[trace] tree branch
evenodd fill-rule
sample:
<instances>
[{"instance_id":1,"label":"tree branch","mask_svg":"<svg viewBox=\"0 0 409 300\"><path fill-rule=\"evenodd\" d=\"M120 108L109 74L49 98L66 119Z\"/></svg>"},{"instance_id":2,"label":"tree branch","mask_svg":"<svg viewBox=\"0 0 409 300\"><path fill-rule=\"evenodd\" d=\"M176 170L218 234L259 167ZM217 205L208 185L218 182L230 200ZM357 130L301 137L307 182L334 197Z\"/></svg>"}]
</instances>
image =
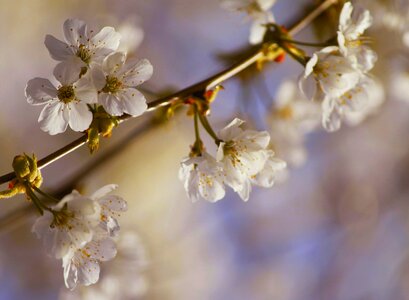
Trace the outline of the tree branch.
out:
<instances>
[{"instance_id":1,"label":"tree branch","mask_svg":"<svg viewBox=\"0 0 409 300\"><path fill-rule=\"evenodd\" d=\"M263 49L261 44L259 49L231 67L212 76L202 81L184 89L168 96L158 99L148 103L148 111L152 111L160 107L166 106L170 104L174 101L184 99L196 93L203 92L212 89L218 85L231 78L251 66L263 57ZM58 150L38 161L38 167L40 170L79 148L88 142L87 134L84 135ZM289 30L290 35L295 35L308 25L323 12L339 0L327 0L317 7ZM0 185L8 182L15 178L14 172L11 172L0 177ZM120 116L120 123L133 118L129 115Z\"/></svg>"}]
</instances>

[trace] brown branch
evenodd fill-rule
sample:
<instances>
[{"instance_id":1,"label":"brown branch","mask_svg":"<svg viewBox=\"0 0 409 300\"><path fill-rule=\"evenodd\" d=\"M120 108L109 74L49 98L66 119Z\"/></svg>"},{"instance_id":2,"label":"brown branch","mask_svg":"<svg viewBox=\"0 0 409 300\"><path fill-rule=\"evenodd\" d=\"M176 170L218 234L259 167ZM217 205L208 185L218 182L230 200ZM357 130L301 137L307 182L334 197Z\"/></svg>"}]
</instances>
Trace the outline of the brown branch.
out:
<instances>
[{"instance_id":1,"label":"brown branch","mask_svg":"<svg viewBox=\"0 0 409 300\"><path fill-rule=\"evenodd\" d=\"M160 107L169 105L172 101L184 99L196 93L203 92L212 89L218 85L231 78L251 66L263 57L263 50L261 45L258 50L248 56L231 67L204 80L182 90L170 95L153 101L148 104L148 111L152 111ZM38 167L40 170L82 146L87 143L88 139L86 134L60 149L52 153L38 161ZM290 35L295 35L308 25L323 12L332 5L338 2L338 0L326 0L309 14L293 26L289 31ZM0 177L0 184L6 183L15 178L14 172L11 172ZM131 118L133 116L125 115L121 117L121 123Z\"/></svg>"}]
</instances>

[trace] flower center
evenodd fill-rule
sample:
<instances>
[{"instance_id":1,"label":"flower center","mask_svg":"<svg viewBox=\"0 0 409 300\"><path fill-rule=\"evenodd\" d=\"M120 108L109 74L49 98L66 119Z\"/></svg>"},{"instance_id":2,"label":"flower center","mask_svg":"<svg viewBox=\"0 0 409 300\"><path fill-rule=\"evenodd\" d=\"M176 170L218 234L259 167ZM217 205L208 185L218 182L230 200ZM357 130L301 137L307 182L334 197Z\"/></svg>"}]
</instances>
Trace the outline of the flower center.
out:
<instances>
[{"instance_id":1,"label":"flower center","mask_svg":"<svg viewBox=\"0 0 409 300\"><path fill-rule=\"evenodd\" d=\"M74 100L75 100L75 94L74 89L72 85L68 86L61 86L58 90L57 95L60 101L64 102L66 104Z\"/></svg>"},{"instance_id":2,"label":"flower center","mask_svg":"<svg viewBox=\"0 0 409 300\"><path fill-rule=\"evenodd\" d=\"M89 63L91 59L91 54L89 50L87 49L85 45L81 44L80 44L79 48L76 54L81 60L87 64L89 64Z\"/></svg>"},{"instance_id":3,"label":"flower center","mask_svg":"<svg viewBox=\"0 0 409 300\"><path fill-rule=\"evenodd\" d=\"M117 78L115 77L107 76L106 79L106 84L102 90L105 93L110 93L112 94L117 92L121 89L123 85L121 81Z\"/></svg>"},{"instance_id":4,"label":"flower center","mask_svg":"<svg viewBox=\"0 0 409 300\"><path fill-rule=\"evenodd\" d=\"M71 229L72 226L71 226L69 221L73 218L74 218L74 213L70 212L66 210L61 210L63 211L54 211L53 214L54 218L50 226L51 228L60 227L58 228L64 227L68 227L68 229Z\"/></svg>"},{"instance_id":5,"label":"flower center","mask_svg":"<svg viewBox=\"0 0 409 300\"><path fill-rule=\"evenodd\" d=\"M293 114L294 114L292 107L289 105L287 105L281 108L276 111L276 115L281 119L288 120L293 118Z\"/></svg>"},{"instance_id":6,"label":"flower center","mask_svg":"<svg viewBox=\"0 0 409 300\"><path fill-rule=\"evenodd\" d=\"M223 150L225 155L230 157L230 159L234 167L242 163L241 162L239 155L239 151L233 141L228 141L230 142L226 142L226 143Z\"/></svg>"}]
</instances>

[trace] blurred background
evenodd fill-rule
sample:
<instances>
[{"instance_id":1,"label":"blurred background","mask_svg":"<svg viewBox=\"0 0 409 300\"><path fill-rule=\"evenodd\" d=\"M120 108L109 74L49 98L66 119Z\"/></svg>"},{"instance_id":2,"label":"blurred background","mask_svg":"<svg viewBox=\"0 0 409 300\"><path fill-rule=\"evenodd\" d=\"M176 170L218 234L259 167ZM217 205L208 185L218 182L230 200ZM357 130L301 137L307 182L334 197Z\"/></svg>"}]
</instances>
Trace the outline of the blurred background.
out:
<instances>
[{"instance_id":1,"label":"blurred background","mask_svg":"<svg viewBox=\"0 0 409 300\"><path fill-rule=\"evenodd\" d=\"M187 155L194 140L192 121L183 111L168 122L159 122L155 112L125 123L115 130L112 138L103 140L100 152L91 158L85 146L43 170L44 189L58 193L74 187L85 193L91 193L100 186L111 183L120 184L117 193L129 202L129 210L121 219L124 244L118 263L112 267L119 274L110 276L110 268L103 269L100 286L93 290L81 290L71 295L64 290L61 263L46 256L41 243L30 231L36 215L22 196L0 202L0 299L273 299L288 300L305 299L360 300L409 299L409 33L409 5L406 0L355 1L370 9L376 20L369 34L380 59L374 72L384 86L385 101L378 111L357 126L351 127L344 125L340 131L330 134L320 129L306 136L307 157L303 165L290 168L289 173L270 190L254 188L249 202L244 203L230 190L224 200L214 204L204 202L190 203L177 176L180 160ZM226 67L247 49L249 26L244 16L224 11L217 0L128 0L102 1L0 0L0 98L1 174L10 172L12 157L23 152L44 156L81 136L71 131L55 136L42 132L36 122L41 108L28 106L24 94L25 83L33 77L51 77L54 64L43 43L46 33L62 39L62 24L66 18L79 18L96 27L113 26L129 37L127 46L134 56L149 59L154 67L154 77L143 86L149 99L155 99L155 95L186 87ZM237 116L247 119L254 128L270 130L269 113L279 86L286 79L296 79L303 69L288 57L285 63L268 65L262 73L249 72L227 82L212 108L211 121L218 130ZM278 0L274 10L278 24L292 25L321 1L311 0ZM338 11L332 10L297 36L298 40L308 41L334 35ZM131 271L124 271L120 264L135 266Z\"/></svg>"}]
</instances>

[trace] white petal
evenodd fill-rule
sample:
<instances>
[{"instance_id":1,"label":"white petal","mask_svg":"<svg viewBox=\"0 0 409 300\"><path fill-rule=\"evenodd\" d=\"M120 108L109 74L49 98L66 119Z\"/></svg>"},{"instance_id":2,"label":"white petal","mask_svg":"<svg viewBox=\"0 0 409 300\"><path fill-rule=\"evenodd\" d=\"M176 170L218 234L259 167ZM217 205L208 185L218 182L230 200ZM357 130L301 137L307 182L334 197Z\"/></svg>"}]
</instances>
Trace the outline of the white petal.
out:
<instances>
[{"instance_id":1,"label":"white petal","mask_svg":"<svg viewBox=\"0 0 409 300\"><path fill-rule=\"evenodd\" d=\"M99 202L101 206L107 207L109 209L113 211L123 212L127 210L127 202L122 198L118 196L112 195L107 195L101 198L100 198L98 202Z\"/></svg>"},{"instance_id":2,"label":"white petal","mask_svg":"<svg viewBox=\"0 0 409 300\"><path fill-rule=\"evenodd\" d=\"M100 267L98 262L94 260L88 259L84 259L81 265L79 266L78 271L78 281L85 286L88 286L94 284L98 281L100 272Z\"/></svg>"},{"instance_id":3,"label":"white petal","mask_svg":"<svg viewBox=\"0 0 409 300\"><path fill-rule=\"evenodd\" d=\"M262 10L265 11L269 10L274 4L275 4L276 0L257 0L257 2Z\"/></svg>"},{"instance_id":4,"label":"white petal","mask_svg":"<svg viewBox=\"0 0 409 300\"><path fill-rule=\"evenodd\" d=\"M87 244L84 248L84 249L87 253L89 255L94 259L96 259L100 261L107 261L113 259L116 255L117 254L116 245L114 241L110 238L105 238L105 239L97 241L93 241Z\"/></svg>"},{"instance_id":5,"label":"white petal","mask_svg":"<svg viewBox=\"0 0 409 300\"><path fill-rule=\"evenodd\" d=\"M103 70L106 74L112 75L115 75L121 69L125 62L126 58L126 54L121 52L115 52L110 54L104 59L102 66Z\"/></svg>"},{"instance_id":6,"label":"white petal","mask_svg":"<svg viewBox=\"0 0 409 300\"><path fill-rule=\"evenodd\" d=\"M135 89L130 88L128 89L121 90L119 95L122 107L123 107L123 111L133 116L137 116L141 115L146 111L147 107L146 100L143 94L139 92L139 91Z\"/></svg>"},{"instance_id":7,"label":"white petal","mask_svg":"<svg viewBox=\"0 0 409 300\"><path fill-rule=\"evenodd\" d=\"M249 196L252 188L249 180L246 180L242 183L241 188L241 189L237 191L237 192L242 200L246 202L247 201L249 200Z\"/></svg>"},{"instance_id":8,"label":"white petal","mask_svg":"<svg viewBox=\"0 0 409 300\"><path fill-rule=\"evenodd\" d=\"M261 22L257 20L252 23L250 30L249 42L253 45L258 44L262 42L265 34L267 30L267 28L268 27L264 26L266 22Z\"/></svg>"},{"instance_id":9,"label":"white petal","mask_svg":"<svg viewBox=\"0 0 409 300\"><path fill-rule=\"evenodd\" d=\"M106 185L94 192L94 193L89 197L94 200L98 200L99 199L113 191L117 189L118 187L118 185L116 184L108 184L110 185Z\"/></svg>"},{"instance_id":10,"label":"white petal","mask_svg":"<svg viewBox=\"0 0 409 300\"><path fill-rule=\"evenodd\" d=\"M66 287L71 290L74 290L77 284L78 278L78 271L74 264L72 263L71 258L72 257L67 256L63 258L64 280Z\"/></svg>"},{"instance_id":11,"label":"white petal","mask_svg":"<svg viewBox=\"0 0 409 300\"><path fill-rule=\"evenodd\" d=\"M95 88L95 89L99 91L103 89L106 84L106 77L100 65L96 64L91 64L89 72L90 72L91 79Z\"/></svg>"},{"instance_id":12,"label":"white petal","mask_svg":"<svg viewBox=\"0 0 409 300\"><path fill-rule=\"evenodd\" d=\"M28 103L34 105L41 105L51 100L52 99L57 97L57 90L54 86L49 80L41 78L35 78L28 81L25 91L26 98Z\"/></svg>"},{"instance_id":13,"label":"white petal","mask_svg":"<svg viewBox=\"0 0 409 300\"><path fill-rule=\"evenodd\" d=\"M125 70L122 75L123 80L122 78L123 83L130 87L134 87L139 85L150 79L153 73L153 67L150 62L146 59L141 59L143 60L140 60L135 63L130 62L125 65Z\"/></svg>"},{"instance_id":14,"label":"white petal","mask_svg":"<svg viewBox=\"0 0 409 300\"><path fill-rule=\"evenodd\" d=\"M58 61L63 61L69 58L75 54L72 48L64 42L61 41L55 38L54 36L50 35L46 35L45 41L45 45L49 52L50 56L54 59Z\"/></svg>"},{"instance_id":15,"label":"white petal","mask_svg":"<svg viewBox=\"0 0 409 300\"><path fill-rule=\"evenodd\" d=\"M65 131L68 125L68 110L63 103L57 100L46 105L41 112L38 121L40 124L42 130L49 133L50 135L54 135Z\"/></svg>"},{"instance_id":16,"label":"white petal","mask_svg":"<svg viewBox=\"0 0 409 300\"><path fill-rule=\"evenodd\" d=\"M110 115L115 116L119 116L123 114L124 113L123 108L121 102L121 100L119 99L114 95L106 93L101 93L98 98L99 102Z\"/></svg>"},{"instance_id":17,"label":"white petal","mask_svg":"<svg viewBox=\"0 0 409 300\"><path fill-rule=\"evenodd\" d=\"M113 27L104 27L101 31L91 38L90 43L95 49L94 48L95 56L97 57L104 56L114 51L116 51L119 45L121 36L120 35Z\"/></svg>"},{"instance_id":18,"label":"white petal","mask_svg":"<svg viewBox=\"0 0 409 300\"><path fill-rule=\"evenodd\" d=\"M92 121L93 116L91 112L86 104L78 103L70 103L69 106L69 124L71 128L75 131L80 132L84 131L89 128L90 125Z\"/></svg>"},{"instance_id":19,"label":"white petal","mask_svg":"<svg viewBox=\"0 0 409 300\"><path fill-rule=\"evenodd\" d=\"M220 138L225 141L227 141L231 140L235 137L242 133L243 130L239 127L245 122L237 118L235 118L235 119L219 132L219 138Z\"/></svg>"},{"instance_id":20,"label":"white petal","mask_svg":"<svg viewBox=\"0 0 409 300\"><path fill-rule=\"evenodd\" d=\"M323 113L322 120L323 128L330 132L332 132L336 131L340 128L341 124L341 116L337 108L336 107L336 100L328 97L326 98L325 98L322 104Z\"/></svg>"},{"instance_id":21,"label":"white petal","mask_svg":"<svg viewBox=\"0 0 409 300\"><path fill-rule=\"evenodd\" d=\"M68 19L64 22L63 29L65 38L68 44L77 46L77 45L86 43L87 27L86 23L84 21L76 19Z\"/></svg>"},{"instance_id":22,"label":"white petal","mask_svg":"<svg viewBox=\"0 0 409 300\"><path fill-rule=\"evenodd\" d=\"M312 77L314 76L310 76L306 77L302 76L299 79L299 87L301 91L306 98L310 100L316 100L317 91L319 88L317 81Z\"/></svg>"},{"instance_id":23,"label":"white petal","mask_svg":"<svg viewBox=\"0 0 409 300\"><path fill-rule=\"evenodd\" d=\"M94 85L93 79L90 73L88 73L83 76L74 84L75 96L76 98L82 102L91 104L93 103L97 103L98 101L98 93L97 89Z\"/></svg>"},{"instance_id":24,"label":"white petal","mask_svg":"<svg viewBox=\"0 0 409 300\"><path fill-rule=\"evenodd\" d=\"M58 81L63 85L66 86L71 85L79 79L79 77L81 70L82 65L79 63L77 59L74 58L68 61L59 62L54 69L53 74Z\"/></svg>"}]
</instances>

